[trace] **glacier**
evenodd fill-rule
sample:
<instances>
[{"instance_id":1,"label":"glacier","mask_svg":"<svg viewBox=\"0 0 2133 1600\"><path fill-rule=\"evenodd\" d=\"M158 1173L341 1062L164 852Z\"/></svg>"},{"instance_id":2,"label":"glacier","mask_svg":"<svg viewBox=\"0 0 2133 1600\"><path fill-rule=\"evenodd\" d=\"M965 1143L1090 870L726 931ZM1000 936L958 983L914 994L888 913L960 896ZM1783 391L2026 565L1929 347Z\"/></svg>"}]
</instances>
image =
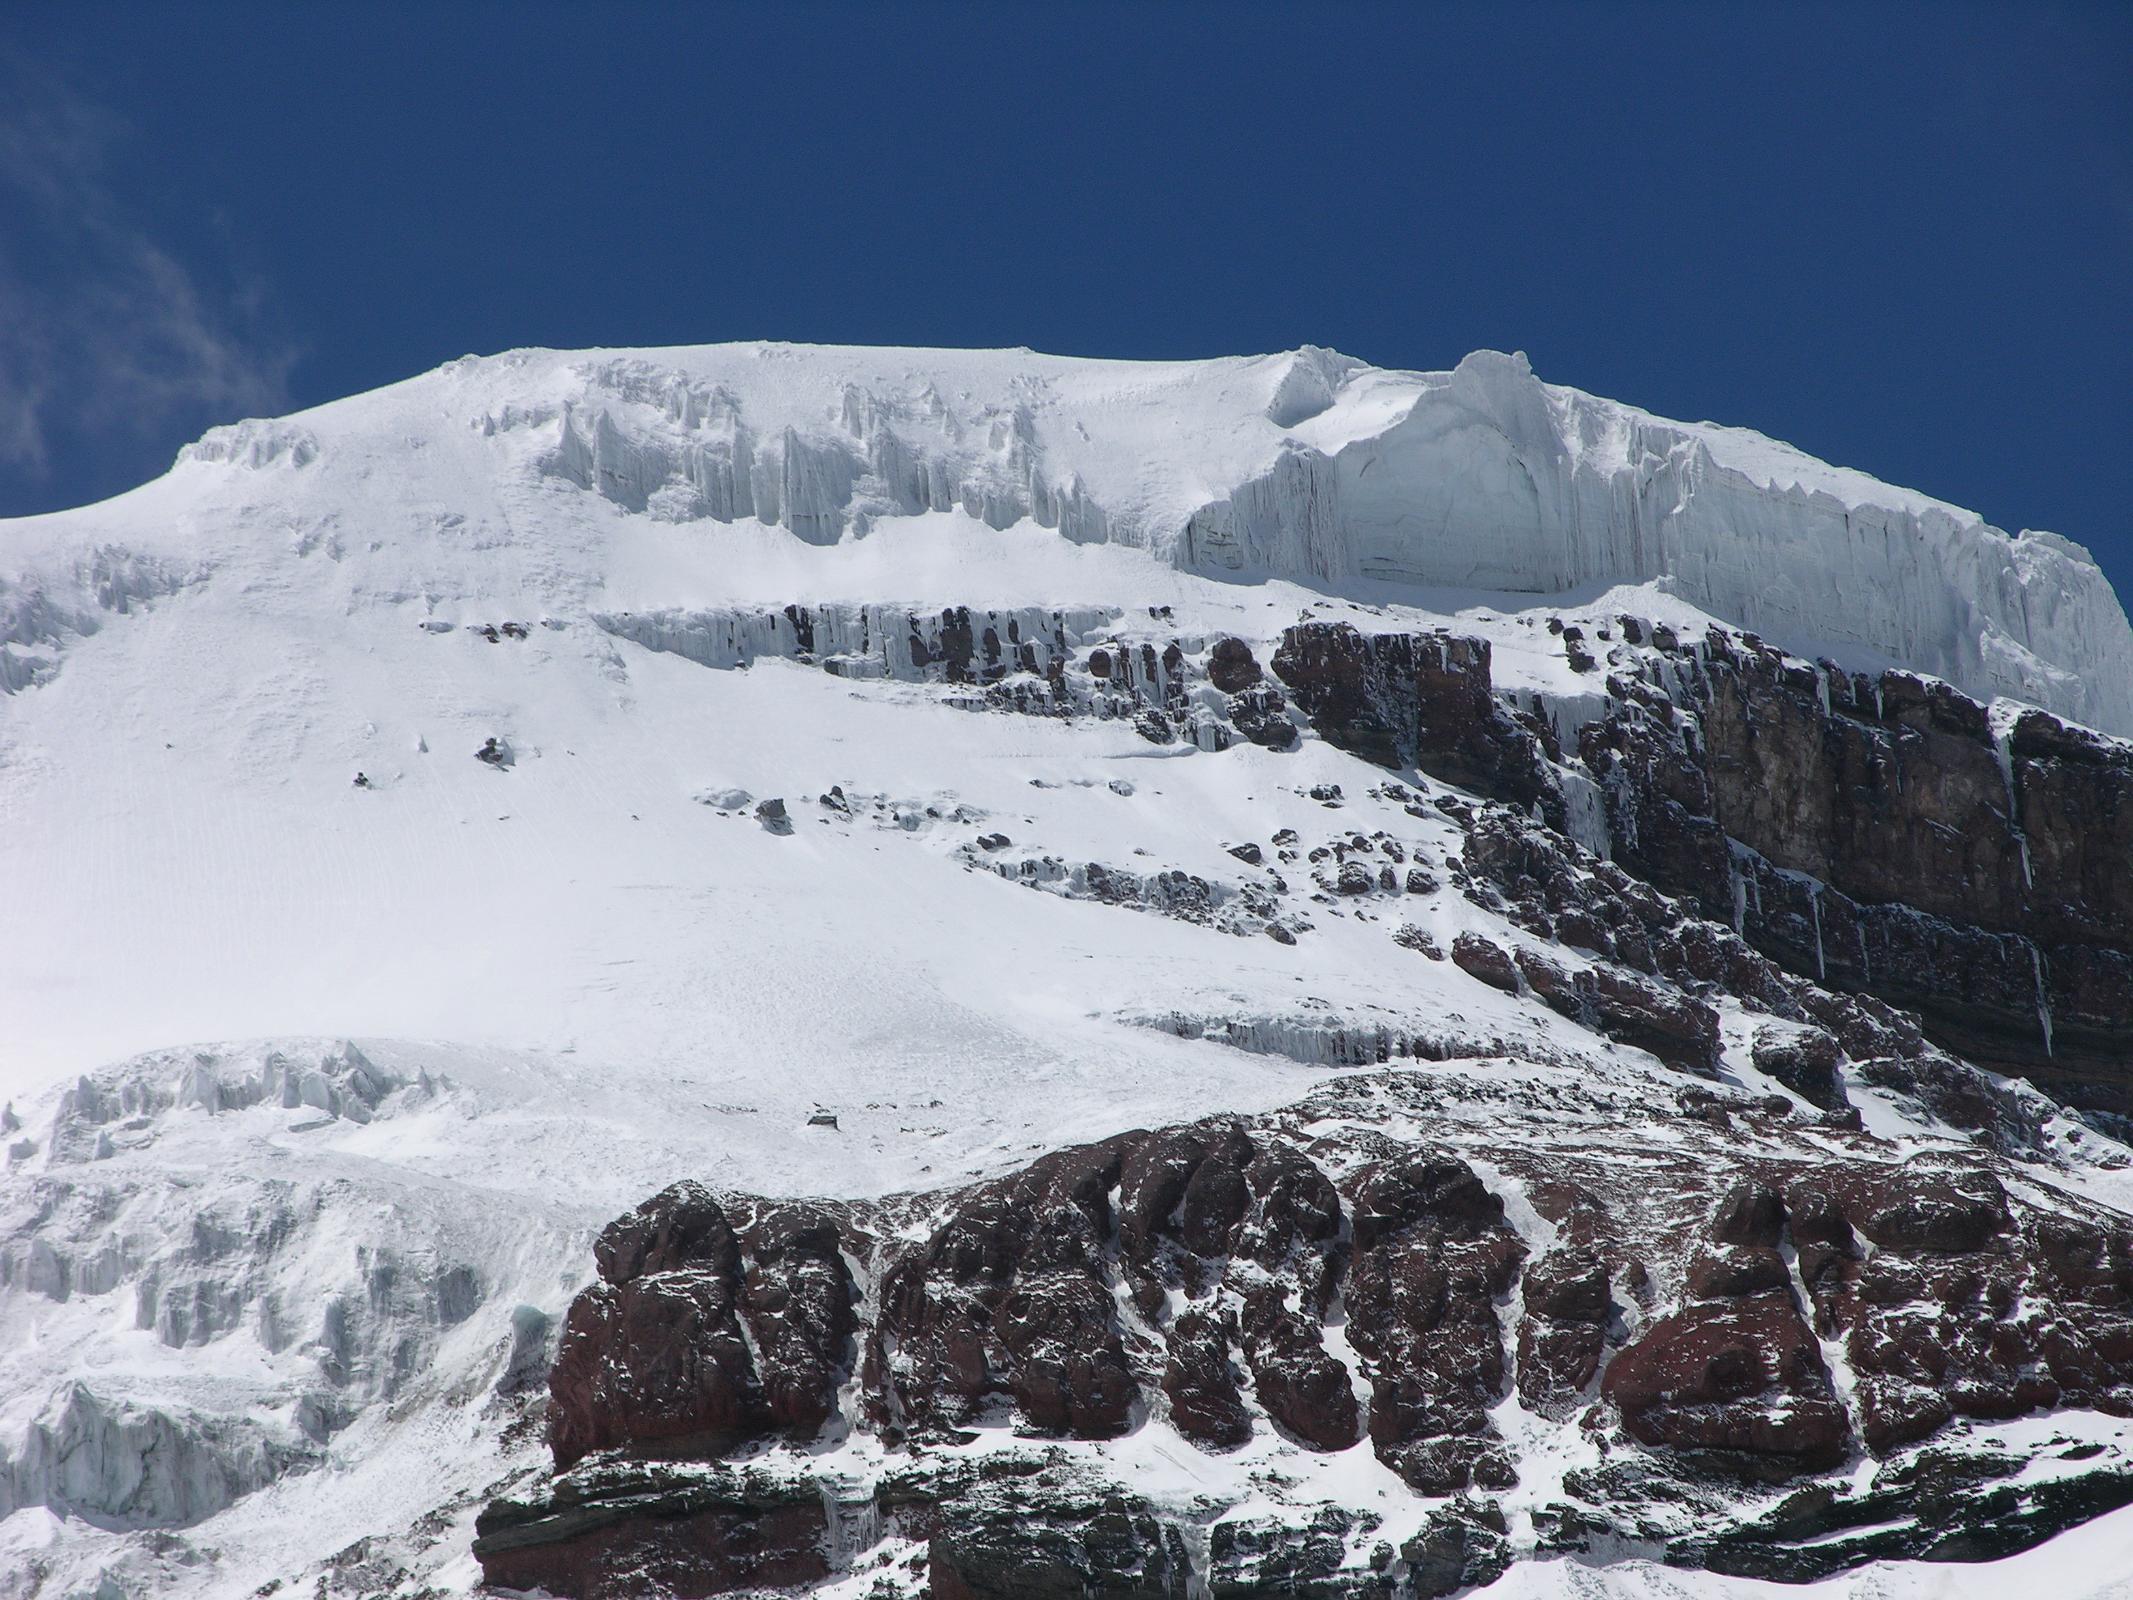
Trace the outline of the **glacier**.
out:
<instances>
[{"instance_id":1,"label":"glacier","mask_svg":"<svg viewBox=\"0 0 2133 1600\"><path fill-rule=\"evenodd\" d=\"M1796 653L1865 668L1897 664L1945 678L1978 698L2013 697L2115 733L2133 732L2133 627L2089 552L2048 531L2003 532L1965 509L1831 465L1747 429L1669 420L1536 377L1524 355L1477 351L1446 373L1384 370L1325 349L1191 362L1086 361L1019 350L959 352L750 343L635 351L525 351L461 359L416 379L290 418L224 426L184 449L171 476L120 500L241 503L252 491L203 482L232 474L370 478L383 469L428 487L446 520L536 482L575 487L658 524L773 528L815 547L858 541L900 522L948 515L999 532L1028 525L1075 545L1122 545L1184 572L1247 585L1281 578L1332 593L1396 600L1434 591L1584 598L1613 586L1649 585ZM0 693L46 673L55 635L113 603L113 571L161 573L183 563L182 549L140 557L112 538L89 573L0 569ZM439 420L469 431L482 449L439 449Z\"/></svg>"},{"instance_id":2,"label":"glacier","mask_svg":"<svg viewBox=\"0 0 2133 1600\"><path fill-rule=\"evenodd\" d=\"M550 404L483 417L485 428L539 421L559 435L545 467L632 510L679 520L756 518L818 543L863 535L883 518L958 509L996 529L1026 518L1071 540L1135 545L1187 570L1220 576L1548 594L1654 580L1693 605L1803 653L1867 656L1943 676L1974 695L2017 697L2115 732L2133 731L2133 630L2088 551L2050 532L2007 535L1968 511L1828 465L1746 429L1674 422L1536 378L1524 355L1477 351L1448 373L1387 372L1319 348L1238 361L1161 364L1068 361L1013 352L969 356L737 346L606 357L578 368L583 387ZM225 456L304 447L220 445Z\"/></svg>"},{"instance_id":3,"label":"glacier","mask_svg":"<svg viewBox=\"0 0 2133 1600\"><path fill-rule=\"evenodd\" d=\"M1453 628L1491 643L1498 692L1568 743L1609 708L1603 672L1576 668L1571 631L1605 657L1631 616L1698 640L1713 619L1861 671L1891 664L2133 733L2133 631L2085 551L1817 461L1746 430L1668 420L1537 379L1523 357L1479 352L1446 373L1391 372L1323 349L1185 363L755 344L471 356L377 392L212 431L156 481L100 505L0 523L0 1185L0 1594L471 1591L475 1509L543 1462L530 1406L601 1224L679 1175L783 1194L895 1195L1001 1171L1062 1140L1289 1102L1330 1075L1450 1050L1478 1105L1554 1072L1672 1096L1658 1065L1439 957L1471 929L1516 939L1456 889L1344 896L1311 857L1379 829L1450 882L1463 834L1307 728L1293 750L1217 741L1204 655L1241 639L1264 661L1299 618L1379 630ZM1813 1593L2088 1592L2133 1549L2124 1512L1990 1569L1876 1568ZM1562 1560L1518 1566L1496 1593L1754 1598L1746 1580ZM1072 716L979 715L991 631L1010 676L1058 684ZM2111 1142L2066 1123L2073 1183L2133 1213L2133 1180ZM1294 881L1296 939L1242 938L1244 896L1278 866ZM1957 1135L1871 1085L1857 1088L1869 1128L1928 1152ZM1752 1016L1726 1012L1725 1067L1736 1094L1777 1092L1754 1065ZM1605 796L1569 773L1572 833L1605 854ZM1152 686L1182 735L1160 744L1135 730L1133 689ZM788 808L784 833L757 826L757 800Z\"/></svg>"}]
</instances>

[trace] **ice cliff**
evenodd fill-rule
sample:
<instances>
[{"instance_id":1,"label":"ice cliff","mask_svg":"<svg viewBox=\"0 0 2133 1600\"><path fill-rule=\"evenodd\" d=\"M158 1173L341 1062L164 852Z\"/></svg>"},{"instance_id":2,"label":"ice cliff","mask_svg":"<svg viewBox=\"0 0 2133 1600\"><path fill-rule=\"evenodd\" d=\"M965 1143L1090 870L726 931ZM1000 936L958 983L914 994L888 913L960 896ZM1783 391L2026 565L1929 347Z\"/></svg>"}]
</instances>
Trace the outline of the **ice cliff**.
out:
<instances>
[{"instance_id":1,"label":"ice cliff","mask_svg":"<svg viewBox=\"0 0 2133 1600\"><path fill-rule=\"evenodd\" d=\"M999 530L1026 518L1078 542L1124 542L1206 575L1544 593L1658 580L1688 602L1798 650L1881 657L1945 677L1974 694L2019 697L2115 731L2133 731L2133 633L2111 588L2085 549L2048 532L2003 533L1968 511L1828 465L1748 430L1674 422L1536 378L1523 355L1475 352L1448 373L1387 372L1317 348L1253 359L1163 365L1068 361L1016 352L965 354L735 346L589 359L561 401L483 417L483 427L537 419L555 438L542 466L629 509L678 520L759 518L818 544L862 535L882 518L959 509Z\"/></svg>"},{"instance_id":2,"label":"ice cliff","mask_svg":"<svg viewBox=\"0 0 2133 1600\"><path fill-rule=\"evenodd\" d=\"M1536 378L1524 355L1476 351L1448 373L1387 371L1314 346L1276 355L1171 363L1082 360L1016 350L971 352L745 344L630 351L522 351L457 361L422 377L289 419L221 427L183 451L172 477L104 507L20 524L0 571L0 693L35 682L86 595L85 547L108 568L142 538L141 517L98 515L133 502L162 533L188 509L213 526L258 506L256 479L270 473L335 558L352 514L375 520L381 475L432 510L437 532L508 501L506 542L571 535L581 572L529 559L521 568L572 600L613 575L592 564L591 520L551 492L574 487L657 525L776 528L809 547L845 545L905 519L945 516L996 532L1033 526L1076 546L1125 546L1187 573L1245 584L1281 578L1366 599L1426 602L1426 591L1574 597L1644 583L1804 656L1832 655L1854 671L1901 665L1943 677L1973 696L2018 698L2115 733L2133 733L2133 627L2088 551L2050 532L2004 533L1966 510L1823 462L1744 428L1677 422ZM760 544L710 552L719 567L746 572ZM161 552L160 571L190 562L190 545Z\"/></svg>"}]
</instances>

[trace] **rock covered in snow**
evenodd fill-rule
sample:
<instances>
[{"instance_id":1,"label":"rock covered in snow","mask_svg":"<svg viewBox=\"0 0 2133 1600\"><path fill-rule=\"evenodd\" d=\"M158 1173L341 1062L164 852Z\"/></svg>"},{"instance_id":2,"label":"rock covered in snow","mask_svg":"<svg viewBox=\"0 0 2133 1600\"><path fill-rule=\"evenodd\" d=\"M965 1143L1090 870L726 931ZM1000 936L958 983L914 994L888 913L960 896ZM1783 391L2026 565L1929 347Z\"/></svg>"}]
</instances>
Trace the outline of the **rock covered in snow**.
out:
<instances>
[{"instance_id":1,"label":"rock covered in snow","mask_svg":"<svg viewBox=\"0 0 2133 1600\"><path fill-rule=\"evenodd\" d=\"M462 1593L479 1580L577 1593L818 1587L832 1594L1440 1595L1550 1561L1627 1592L1725 1592L1717 1572L1809 1579L1865 1560L1995 1557L2128 1498L2125 1075L2126 748L2066 719L2129 724L2124 617L2083 555L1711 425L1672 424L1537 381L1518 358L1475 356L1451 374L1384 373L1330 353L1154 366L981 353L741 347L479 359L299 418L220 431L134 496L0 529L0 878L23 938L0 964L12 1107L0 1116L0 1593ZM365 1040L152 1049L158 1042L310 1028Z\"/></svg>"},{"instance_id":2,"label":"rock covered in snow","mask_svg":"<svg viewBox=\"0 0 2133 1600\"><path fill-rule=\"evenodd\" d=\"M554 1483L487 1511L476 1550L492 1582L600 1596L633 1572L710 1594L771 1582L743 1551L774 1551L779 1582L830 1580L923 1544L937 1594L1067 1593L1092 1584L1184 1596L1210 1567L1243 1594L1274 1594L1302 1562L1338 1594L1415 1597L1486 1579L1509 1560L1507 1505L1541 1509L1564 1549L1607 1536L1726 1551L1727 1570L1810 1577L1858 1559L1846 1530L1922 1468L1927 1438L1951 1459L1998 1421L2035 1410L2133 1412L2133 1229L2062 1190L2015 1199L1995 1158L1971 1152L1911 1163L1856 1138L1843 1148L1742 1098L1723 1120L1653 1121L1641 1096L1563 1082L1541 1095L1481 1069L1437 1084L1408 1073L1352 1078L1270 1118L1213 1120L1049 1153L1014 1175L955 1192L828 1208L726 1197L685 1182L652 1199L601 1237L601 1282L578 1300L553 1378ZM2086 1490L2040 1498L1996 1523L1996 1548L2014 1549L2133 1491L2127 1459L2105 1449L2069 1461ZM1945 1549L2010 1471L1979 1452L1966 1490L1917 1507L1905 1532L1873 1531L1880 1551ZM1366 1450L1402 1490L1364 1515L1312 1497L1312 1461ZM1120 1449L1135 1429L1199 1456L1189 1503L1138 1484ZM1589 1459L1538 1502L1521 1487L1555 1448ZM1265 1460L1268 1446L1291 1465L1272 1479L1226 1460ZM654 1289L664 1310L642 1317L621 1307ZM852 1447L868 1434L897 1449L887 1458Z\"/></svg>"}]
</instances>

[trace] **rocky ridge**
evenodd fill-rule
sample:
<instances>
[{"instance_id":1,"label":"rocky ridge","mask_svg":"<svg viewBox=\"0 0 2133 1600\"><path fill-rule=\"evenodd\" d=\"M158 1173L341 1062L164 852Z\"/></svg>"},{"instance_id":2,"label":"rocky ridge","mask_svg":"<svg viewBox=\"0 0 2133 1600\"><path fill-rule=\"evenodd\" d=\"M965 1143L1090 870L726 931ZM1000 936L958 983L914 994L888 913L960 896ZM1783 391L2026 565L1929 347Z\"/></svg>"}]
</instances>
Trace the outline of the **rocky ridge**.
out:
<instances>
[{"instance_id":1,"label":"rocky ridge","mask_svg":"<svg viewBox=\"0 0 2133 1600\"><path fill-rule=\"evenodd\" d=\"M1249 642L1051 629L1043 670L961 646L981 632L954 609L905 623L906 677L975 710L1130 719L1145 739L1227 748L1253 693L1281 695L1281 747L1314 735L1403 776L1321 800L1338 832L1233 846L1254 891L1110 894L1101 875L1054 876L1057 891L1293 940L1318 916L1393 917L1395 940L1634 1051L1612 1087L1554 1065L1545 1041L1329 1019L1256 1037L1219 1018L1143 1020L1311 1060L1439 1064L1345 1080L1278 1114L1121 1135L970 1188L869 1204L773 1201L678 1184L602 1235L599 1282L574 1304L550 1383L554 1482L484 1512L476 1550L492 1583L589 1596L823 1584L871 1572L879 1594L1434 1595L1488 1581L1519 1557L1601 1549L1796 1581L1878 1557L1984 1558L2133 1499L2133 1474L2104 1418L2133 1414L2133 1230L2052 1179L2080 1134L2046 1098L1977 1069L1963 1028L1899 1009L1917 975L1893 959L1847 983L1830 943L1862 920L1868 836L1901 835L1883 890L1918 872L1922 905L1883 902L1877 915L1972 938L1950 911L2116 950L2108 862L2072 839L2029 844L2043 818L2115 818L2124 752L2046 717L1994 744L1986 708L1901 673L1835 691L1820 671L1720 629L1691 645L1629 617L1610 627L1605 700L1566 729L1561 706L1498 695L1486 640L1300 622L1262 665ZM2023 884L1965 886L1926 853L1951 805L1980 802L1967 765L1979 731ZM1921 1158L1863 1131L1854 1093L1895 1093L1954 1137ZM1222 1469L1159 1493L1129 1464L1169 1436ZM1308 1489L1311 1462L1367 1455L1382 1476L1370 1504ZM1396 910L1449 890L1485 917L1444 946ZM1833 905L1817 953L1765 881ZM1002 833L961 846L965 865L1031 881ZM1833 778L1876 756L1896 768L1875 786ZM1563 627L1565 653L1599 670L1581 629ZM820 801L838 823L866 809L840 790ZM2037 1436L2024 1451L1985 1438L2012 1422Z\"/></svg>"},{"instance_id":2,"label":"rocky ridge","mask_svg":"<svg viewBox=\"0 0 2133 1600\"><path fill-rule=\"evenodd\" d=\"M655 1582L687 1594L736 1591L880 1570L888 1593L1017 1593L1435 1595L1487 1578L1518 1554L1643 1547L1683 1564L1799 1580L1877 1555L1977 1557L2020 1547L2133 1495L2133 1466L2117 1444L2090 1443L2082 1413L2133 1414L2133 1228L2024 1168L1958 1143L1906 1162L1873 1136L1796 1118L1742 1092L1597 1085L1568 1072L1517 1077L1473 1065L1351 1077L1265 1119L1217 1119L1061 1151L997 1181L872 1205L766 1201L677 1184L601 1235L599 1281L573 1305L550 1382L554 1483L485 1512L476 1548L492 1583L603 1597ZM1155 1493L1128 1463L1164 1449L1194 1451L1208 1469ZM1371 1459L1361 1504L1313 1481L1311 1461ZM2059 1445L2024 1456L1982 1442L2013 1418Z\"/></svg>"}]
</instances>

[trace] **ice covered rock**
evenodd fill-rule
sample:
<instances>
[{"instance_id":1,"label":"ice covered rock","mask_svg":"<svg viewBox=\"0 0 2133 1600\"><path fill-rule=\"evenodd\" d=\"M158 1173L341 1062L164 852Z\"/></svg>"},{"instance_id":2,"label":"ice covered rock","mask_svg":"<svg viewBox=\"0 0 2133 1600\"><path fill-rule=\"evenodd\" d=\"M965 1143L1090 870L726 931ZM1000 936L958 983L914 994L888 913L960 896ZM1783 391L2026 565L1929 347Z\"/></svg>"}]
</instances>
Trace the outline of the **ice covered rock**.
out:
<instances>
[{"instance_id":1,"label":"ice covered rock","mask_svg":"<svg viewBox=\"0 0 2133 1600\"><path fill-rule=\"evenodd\" d=\"M2113 716L2125 633L2082 556L1723 429L1667 423L1541 383L1513 357L1393 374L1325 353L1166 365L752 346L650 353L514 353L215 440L135 496L7 527L0 869L31 937L3 963L10 1046L74 1073L140 1040L248 1033L265 1013L362 1030L366 1041L168 1049L19 1101L0 1201L0 1454L38 1503L0 1522L0 1594L22 1549L45 1593L461 1589L473 1505L491 1578L558 1591L810 1584L899 1592L1296 1591L1375 1600L1488 1581L1505 1558L1578 1551L1810 1578L1858 1559L2007 1547L2095 1513L2133 1479L2122 1154L2108 1136L2128 975L2122 749L1991 687ZM523 755L508 807L464 757L507 729ZM774 846L687 803L745 815L776 795L796 836ZM721 1187L672 1191L593 1243L606 1217L693 1172ZM2035 1074L2093 1121L1964 1058ZM548 1425L569 1466L533 1470Z\"/></svg>"}]
</instances>

